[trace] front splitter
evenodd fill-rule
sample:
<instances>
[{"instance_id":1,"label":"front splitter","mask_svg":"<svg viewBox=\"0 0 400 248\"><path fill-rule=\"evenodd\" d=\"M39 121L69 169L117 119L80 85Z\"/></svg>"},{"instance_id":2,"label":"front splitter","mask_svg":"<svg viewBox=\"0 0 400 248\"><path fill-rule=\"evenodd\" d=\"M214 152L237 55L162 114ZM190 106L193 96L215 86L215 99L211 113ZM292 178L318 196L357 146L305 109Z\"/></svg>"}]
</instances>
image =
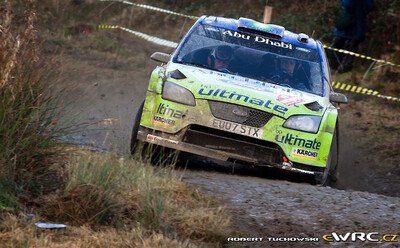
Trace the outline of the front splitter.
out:
<instances>
[{"instance_id":1,"label":"front splitter","mask_svg":"<svg viewBox=\"0 0 400 248\"><path fill-rule=\"evenodd\" d=\"M237 160L247 162L259 166L275 168L288 171L305 174L312 175L318 177L323 173L314 171L301 169L294 167L291 162L285 162L281 164L271 164L263 163L253 158L236 154L212 149L184 142L174 139L173 135L150 129L140 126L137 137L138 140L152 144L170 148L173 149L198 155L215 159L225 161L229 159Z\"/></svg>"}]
</instances>

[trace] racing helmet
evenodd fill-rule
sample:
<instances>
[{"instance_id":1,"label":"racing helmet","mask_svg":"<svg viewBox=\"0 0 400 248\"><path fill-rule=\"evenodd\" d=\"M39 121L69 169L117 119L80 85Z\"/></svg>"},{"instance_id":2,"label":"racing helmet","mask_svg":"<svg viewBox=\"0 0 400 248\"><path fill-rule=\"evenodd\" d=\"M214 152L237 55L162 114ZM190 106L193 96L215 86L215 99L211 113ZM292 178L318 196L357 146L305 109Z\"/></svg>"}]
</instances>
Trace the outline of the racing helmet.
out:
<instances>
[{"instance_id":1,"label":"racing helmet","mask_svg":"<svg viewBox=\"0 0 400 248\"><path fill-rule=\"evenodd\" d=\"M210 58L211 58L214 65L215 60L215 59L219 59L217 60L227 62L232 61L234 52L232 47L228 45L223 45L213 48L210 54Z\"/></svg>"},{"instance_id":2,"label":"racing helmet","mask_svg":"<svg viewBox=\"0 0 400 248\"><path fill-rule=\"evenodd\" d=\"M282 72L287 74L292 75L298 70L300 65L296 59L292 57L282 56L278 56L279 66L282 71Z\"/></svg>"}]
</instances>

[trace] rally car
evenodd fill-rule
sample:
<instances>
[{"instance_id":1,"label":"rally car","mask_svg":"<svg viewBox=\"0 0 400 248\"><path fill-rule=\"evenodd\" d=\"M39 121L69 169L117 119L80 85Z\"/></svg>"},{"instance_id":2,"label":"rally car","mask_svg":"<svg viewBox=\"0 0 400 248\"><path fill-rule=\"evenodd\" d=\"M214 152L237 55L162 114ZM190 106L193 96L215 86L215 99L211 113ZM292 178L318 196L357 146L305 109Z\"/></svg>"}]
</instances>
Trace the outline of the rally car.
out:
<instances>
[{"instance_id":1,"label":"rally car","mask_svg":"<svg viewBox=\"0 0 400 248\"><path fill-rule=\"evenodd\" d=\"M298 34L286 30L282 26L262 23L246 18L234 19L210 16L201 16L184 37L172 55L161 53L154 53L151 58L163 63L152 72L145 100L138 110L132 133L131 151L135 152L138 142L150 143L158 146L227 161L233 161L260 166L273 167L313 175L319 184L326 185L334 175L337 165L338 110L339 104L348 102L346 96L333 92L328 64L322 44L302 33Z\"/></svg>"}]
</instances>

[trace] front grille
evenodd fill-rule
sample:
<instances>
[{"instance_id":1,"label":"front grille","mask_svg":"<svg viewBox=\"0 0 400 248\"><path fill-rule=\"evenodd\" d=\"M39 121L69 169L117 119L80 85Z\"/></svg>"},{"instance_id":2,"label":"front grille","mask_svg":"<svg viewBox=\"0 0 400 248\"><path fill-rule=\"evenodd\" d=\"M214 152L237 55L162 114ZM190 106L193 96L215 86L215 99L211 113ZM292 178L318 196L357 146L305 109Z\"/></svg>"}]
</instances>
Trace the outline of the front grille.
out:
<instances>
[{"instance_id":1,"label":"front grille","mask_svg":"<svg viewBox=\"0 0 400 248\"><path fill-rule=\"evenodd\" d=\"M208 148L222 151L247 157L260 162L268 164L280 163L281 155L280 157L281 152L280 148L275 144L270 142L241 135L228 132L198 125L191 125L185 133L183 140L184 142Z\"/></svg>"},{"instance_id":2,"label":"front grille","mask_svg":"<svg viewBox=\"0 0 400 248\"><path fill-rule=\"evenodd\" d=\"M272 117L273 115L266 112L238 105L221 102L215 101L209 101L210 108L213 115L217 118L242 124L249 126L260 128L264 126Z\"/></svg>"}]
</instances>

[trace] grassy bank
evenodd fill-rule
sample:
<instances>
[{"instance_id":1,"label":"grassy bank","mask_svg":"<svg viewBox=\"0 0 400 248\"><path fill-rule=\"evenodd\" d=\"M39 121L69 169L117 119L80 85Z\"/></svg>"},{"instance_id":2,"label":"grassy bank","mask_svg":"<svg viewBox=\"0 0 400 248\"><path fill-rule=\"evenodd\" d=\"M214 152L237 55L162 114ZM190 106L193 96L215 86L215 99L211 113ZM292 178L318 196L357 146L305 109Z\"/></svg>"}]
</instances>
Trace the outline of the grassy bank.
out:
<instances>
[{"instance_id":1,"label":"grassy bank","mask_svg":"<svg viewBox=\"0 0 400 248\"><path fill-rule=\"evenodd\" d=\"M226 211L210 199L200 194L197 190L189 188L173 176L171 170L164 168L156 171L152 167L132 159L120 159L107 155L98 155L82 151L74 152L75 156L69 160L62 176L67 186L49 194L44 195L35 200L32 210L36 215L32 220L23 217L18 218L14 215L3 214L0 229L0 241L11 246L22 246L20 245L47 247L68 247L73 244L79 247L192 247L202 246L219 247L229 233L229 218ZM68 228L62 231L42 232L32 225L37 221L45 221L63 223L67 224ZM42 235L34 235L38 232Z\"/></svg>"}]
</instances>

